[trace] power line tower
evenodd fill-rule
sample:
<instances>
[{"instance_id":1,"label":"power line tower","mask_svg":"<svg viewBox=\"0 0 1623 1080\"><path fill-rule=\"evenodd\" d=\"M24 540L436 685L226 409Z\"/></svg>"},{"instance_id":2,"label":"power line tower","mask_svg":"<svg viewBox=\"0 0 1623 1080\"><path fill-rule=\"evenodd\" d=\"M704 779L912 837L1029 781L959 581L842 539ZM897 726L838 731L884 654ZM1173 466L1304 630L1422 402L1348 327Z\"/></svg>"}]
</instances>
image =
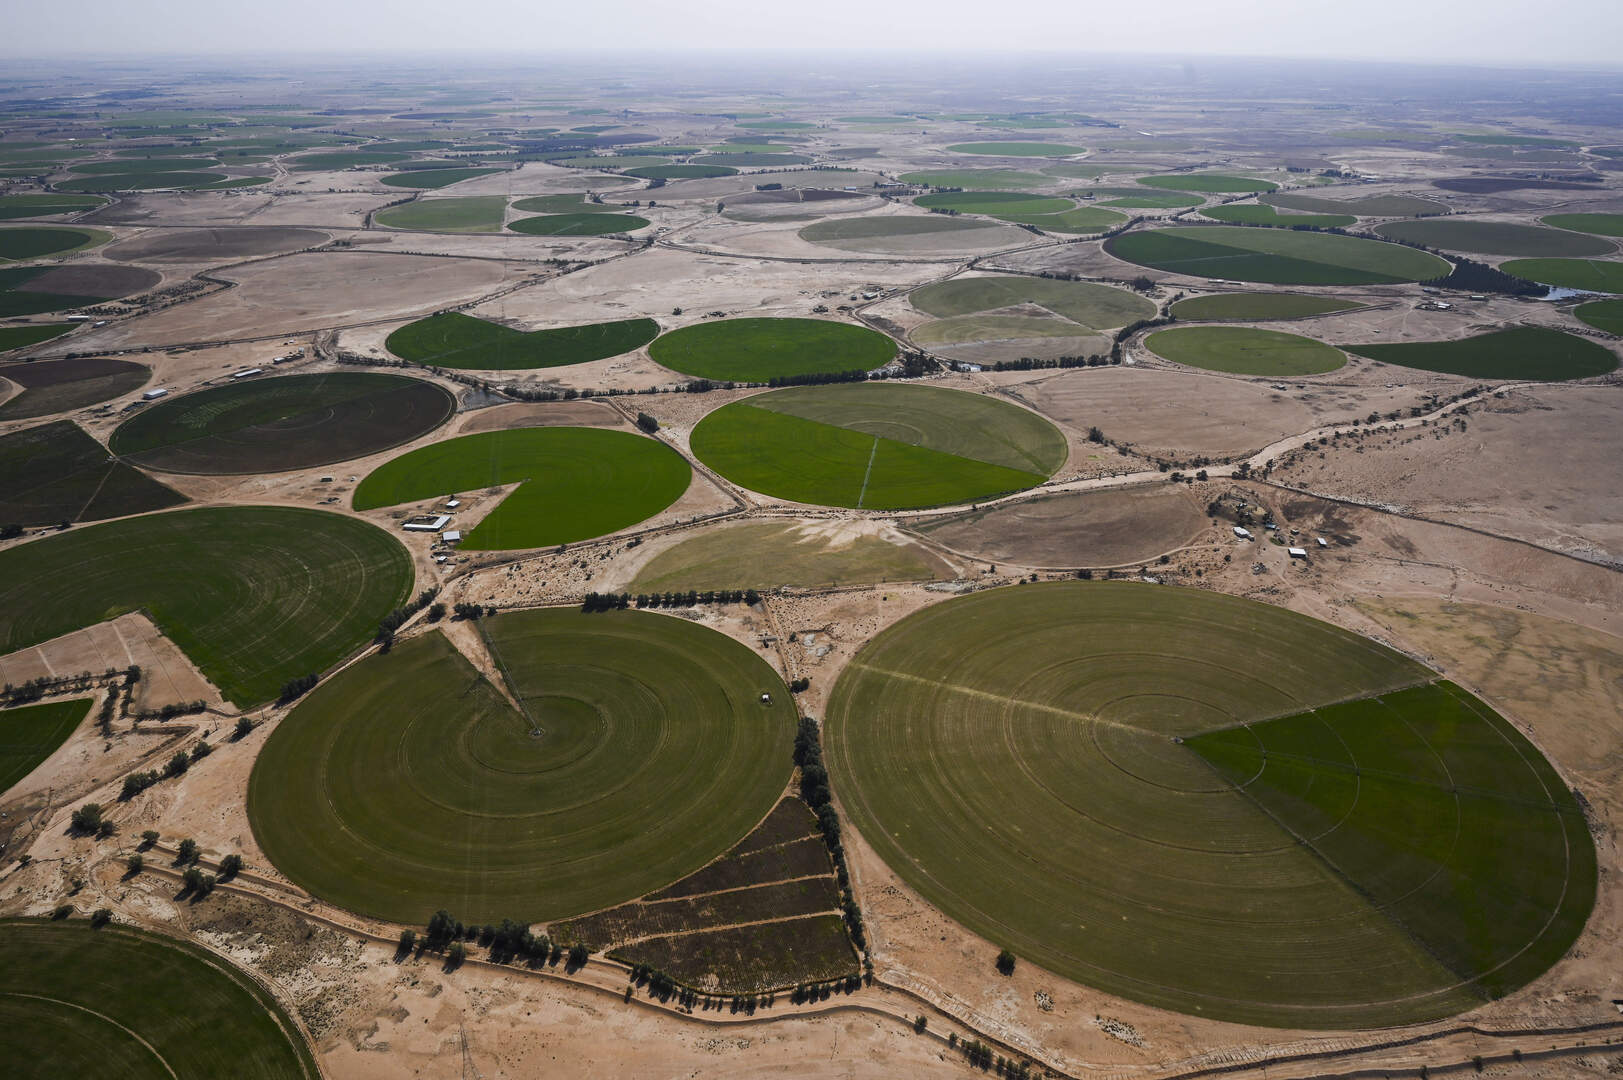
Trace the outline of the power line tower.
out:
<instances>
[{"instance_id":1,"label":"power line tower","mask_svg":"<svg viewBox=\"0 0 1623 1080\"><path fill-rule=\"evenodd\" d=\"M462 1056L462 1080L484 1080L483 1076L476 1066L472 1057L470 1044L464 1024L459 1024L459 1031Z\"/></svg>"}]
</instances>

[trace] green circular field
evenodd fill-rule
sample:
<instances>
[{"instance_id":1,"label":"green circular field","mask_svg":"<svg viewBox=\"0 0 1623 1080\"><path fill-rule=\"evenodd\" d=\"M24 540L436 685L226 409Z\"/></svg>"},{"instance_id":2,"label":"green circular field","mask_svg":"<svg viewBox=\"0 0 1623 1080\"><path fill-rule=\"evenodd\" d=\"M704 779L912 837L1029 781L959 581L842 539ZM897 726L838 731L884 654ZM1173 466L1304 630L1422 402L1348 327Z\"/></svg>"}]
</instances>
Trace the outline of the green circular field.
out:
<instances>
[{"instance_id":1,"label":"green circular field","mask_svg":"<svg viewBox=\"0 0 1623 1080\"><path fill-rule=\"evenodd\" d=\"M434 383L408 377L368 372L337 372L237 380L148 406L114 430L109 443L112 452L149 468L192 474L245 474L294 470L363 457L418 438L446 422L455 410L453 395Z\"/></svg>"},{"instance_id":2,"label":"green circular field","mask_svg":"<svg viewBox=\"0 0 1623 1080\"><path fill-rule=\"evenodd\" d=\"M1350 310L1365 306L1357 302L1325 297L1291 293L1227 293L1187 298L1172 305L1170 312L1175 318L1193 321L1223 321L1236 320L1255 321L1298 318Z\"/></svg>"},{"instance_id":3,"label":"green circular field","mask_svg":"<svg viewBox=\"0 0 1623 1080\"><path fill-rule=\"evenodd\" d=\"M1293 376L1321 374L1342 367L1346 358L1332 346L1302 336L1248 327L1195 326L1170 328L1153 333L1144 340L1147 347L1162 358L1189 366L1230 373L1263 376Z\"/></svg>"},{"instance_id":4,"label":"green circular field","mask_svg":"<svg viewBox=\"0 0 1623 1080\"><path fill-rule=\"evenodd\" d=\"M521 331L459 312L442 312L399 328L389 335L384 346L396 356L425 366L480 370L529 370L585 363L624 354L651 342L659 333L658 322L646 318L528 331Z\"/></svg>"},{"instance_id":5,"label":"green circular field","mask_svg":"<svg viewBox=\"0 0 1623 1080\"><path fill-rule=\"evenodd\" d=\"M894 360L897 346L890 338L870 328L832 320L801 318L742 318L699 323L668 332L655 340L648 349L651 357L666 368L688 375L722 381L765 382L775 378L874 370Z\"/></svg>"},{"instance_id":6,"label":"green circular field","mask_svg":"<svg viewBox=\"0 0 1623 1080\"><path fill-rule=\"evenodd\" d=\"M272 733L254 765L246 804L257 841L278 870L325 900L370 916L419 925L440 907L469 922L548 921L600 909L644 895L694 871L744 837L775 805L789 780L797 710L779 676L749 648L717 632L673 617L630 611L584 614L572 608L504 613L479 625L520 709L515 707L436 630L355 664L310 694Z\"/></svg>"},{"instance_id":7,"label":"green circular field","mask_svg":"<svg viewBox=\"0 0 1623 1080\"><path fill-rule=\"evenodd\" d=\"M1201 216L1214 220L1236 224L1282 227L1302 226L1320 228L1345 227L1356 223L1357 217L1350 215L1297 213L1282 214L1270 204L1239 204L1208 208L1200 211Z\"/></svg>"},{"instance_id":8,"label":"green circular field","mask_svg":"<svg viewBox=\"0 0 1623 1080\"><path fill-rule=\"evenodd\" d=\"M1575 213L1549 215L1540 219L1543 224L1556 228L1612 237L1623 237L1623 214L1615 213Z\"/></svg>"},{"instance_id":9,"label":"green circular field","mask_svg":"<svg viewBox=\"0 0 1623 1080\"><path fill-rule=\"evenodd\" d=\"M80 1080L173 1080L177 1077L230 1076L244 1080L319 1080L322 1075L298 1026L253 978L198 945L113 923L95 930L87 920L8 919L0 923L0 1022L10 1075L16 1078L76 1077Z\"/></svg>"},{"instance_id":10,"label":"green circular field","mask_svg":"<svg viewBox=\"0 0 1623 1080\"><path fill-rule=\"evenodd\" d=\"M630 214L581 213L546 215L522 218L508 223L507 228L512 231L536 236L598 236L632 232L646 227L651 223L648 219Z\"/></svg>"},{"instance_id":11,"label":"green circular field","mask_svg":"<svg viewBox=\"0 0 1623 1080\"><path fill-rule=\"evenodd\" d=\"M1344 350L1385 363L1479 379L1556 381L1592 377L1609 373L1618 367L1618 358L1609 348L1591 339L1546 327L1517 326L1464 338L1441 341L1346 345Z\"/></svg>"},{"instance_id":12,"label":"green circular field","mask_svg":"<svg viewBox=\"0 0 1623 1080\"><path fill-rule=\"evenodd\" d=\"M1623 300L1608 300L1588 303L1576 307L1573 312L1574 316L1590 326L1615 335L1623 336Z\"/></svg>"},{"instance_id":13,"label":"green circular field","mask_svg":"<svg viewBox=\"0 0 1623 1080\"><path fill-rule=\"evenodd\" d=\"M945 148L948 152L972 155L1047 158L1067 157L1083 153L1085 148L1066 145L1041 142L995 141L949 145Z\"/></svg>"},{"instance_id":14,"label":"green circular field","mask_svg":"<svg viewBox=\"0 0 1623 1080\"><path fill-rule=\"evenodd\" d=\"M21 261L68 253L105 243L112 238L111 234L99 230L64 227L24 227L0 228L0 261Z\"/></svg>"},{"instance_id":15,"label":"green circular field","mask_svg":"<svg viewBox=\"0 0 1623 1080\"><path fill-rule=\"evenodd\" d=\"M783 389L737 401L708 414L693 430L689 446L701 461L738 485L775 498L810 504L875 509L907 509L965 502L1029 488L1047 479L1066 461L1067 443L1057 428L1037 414L985 396L935 387L870 383Z\"/></svg>"},{"instance_id":16,"label":"green circular field","mask_svg":"<svg viewBox=\"0 0 1623 1080\"><path fill-rule=\"evenodd\" d=\"M1431 254L1401 245L1330 233L1215 225L1175 227L1129 232L1107 239L1104 250L1122 260L1169 272L1209 278L1276 284L1329 285L1389 284L1426 280L1449 274L1449 263Z\"/></svg>"},{"instance_id":17,"label":"green circular field","mask_svg":"<svg viewBox=\"0 0 1623 1080\"><path fill-rule=\"evenodd\" d=\"M1596 858L1583 814L1563 781L1518 730L1473 696L1383 645L1280 608L1187 587L1071 582L1001 588L933 605L879 634L853 658L833 690L824 724L829 768L851 822L900 876L951 917L1026 960L1108 992L1209 1018L1285 1027L1356 1028L1412 1023L1458 1013L1516 990L1561 958L1582 930L1595 899Z\"/></svg>"},{"instance_id":18,"label":"green circular field","mask_svg":"<svg viewBox=\"0 0 1623 1080\"><path fill-rule=\"evenodd\" d=\"M1597 236L1551 228L1452 216L1425 218L1386 223L1373 230L1381 236L1400 241L1467 253L1537 257L1602 255L1614 251L1614 244Z\"/></svg>"},{"instance_id":19,"label":"green circular field","mask_svg":"<svg viewBox=\"0 0 1623 1080\"><path fill-rule=\"evenodd\" d=\"M945 209L957 212L984 215L1012 223L1032 225L1051 231L1070 233L1095 232L1126 220L1126 216L1115 211L1092 206L1078 206L1074 199L1004 191L966 191L924 195L915 200L916 205L929 209Z\"/></svg>"},{"instance_id":20,"label":"green circular field","mask_svg":"<svg viewBox=\"0 0 1623 1080\"><path fill-rule=\"evenodd\" d=\"M1587 291L1614 293L1623 292L1623 261L1546 258L1509 260L1498 268L1514 276L1550 286Z\"/></svg>"},{"instance_id":21,"label":"green circular field","mask_svg":"<svg viewBox=\"0 0 1623 1080\"><path fill-rule=\"evenodd\" d=\"M327 669L370 638L380 619L407 597L415 577L410 558L394 537L367 522L316 510L270 507L218 507L143 515L73 530L0 551L0 656L133 611L144 611L229 700L245 708L273 698L288 680Z\"/></svg>"},{"instance_id":22,"label":"green circular field","mask_svg":"<svg viewBox=\"0 0 1623 1080\"><path fill-rule=\"evenodd\" d=\"M624 175L647 179L673 180L714 178L736 174L738 170L724 165L688 164L668 164L627 169Z\"/></svg>"},{"instance_id":23,"label":"green circular field","mask_svg":"<svg viewBox=\"0 0 1623 1080\"><path fill-rule=\"evenodd\" d=\"M683 495L691 480L691 468L682 456L660 441L627 432L592 428L548 427L515 429L473 434L430 444L381 465L361 481L352 497L355 509L364 511L515 483L519 486L465 535L460 546L468 550L511 550L577 542L617 531L659 513Z\"/></svg>"}]
</instances>

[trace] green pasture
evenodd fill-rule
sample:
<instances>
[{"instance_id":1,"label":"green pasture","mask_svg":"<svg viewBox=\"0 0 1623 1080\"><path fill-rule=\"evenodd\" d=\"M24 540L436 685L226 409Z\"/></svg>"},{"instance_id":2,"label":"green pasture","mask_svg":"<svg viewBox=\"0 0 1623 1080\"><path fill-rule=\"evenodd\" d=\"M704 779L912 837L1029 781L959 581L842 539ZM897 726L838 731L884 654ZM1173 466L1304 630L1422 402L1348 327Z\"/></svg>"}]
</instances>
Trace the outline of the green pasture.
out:
<instances>
[{"instance_id":1,"label":"green pasture","mask_svg":"<svg viewBox=\"0 0 1623 1080\"><path fill-rule=\"evenodd\" d=\"M106 204L106 199L93 196L79 196L55 194L0 195L0 221L72 213L93 209Z\"/></svg>"},{"instance_id":2,"label":"green pasture","mask_svg":"<svg viewBox=\"0 0 1623 1080\"><path fill-rule=\"evenodd\" d=\"M1514 259L1503 263L1498 268L1514 276L1551 286L1587 291L1613 293L1623 292L1623 262L1613 261L1553 258Z\"/></svg>"},{"instance_id":3,"label":"green pasture","mask_svg":"<svg viewBox=\"0 0 1623 1080\"><path fill-rule=\"evenodd\" d=\"M1479 379L1555 381L1593 377L1611 372L1618 366L1617 356L1609 349L1590 339L1543 327L1521 326L1448 341L1347 345L1344 350L1385 363Z\"/></svg>"},{"instance_id":4,"label":"green pasture","mask_svg":"<svg viewBox=\"0 0 1623 1080\"><path fill-rule=\"evenodd\" d=\"M470 179L503 171L495 168L445 168L409 171L383 177L380 182L388 186L418 189L440 189Z\"/></svg>"},{"instance_id":5,"label":"green pasture","mask_svg":"<svg viewBox=\"0 0 1623 1080\"><path fill-rule=\"evenodd\" d=\"M111 234L101 230L71 227L12 226L0 228L0 261L23 261L68 254L104 244L113 238Z\"/></svg>"},{"instance_id":6,"label":"green pasture","mask_svg":"<svg viewBox=\"0 0 1623 1080\"><path fill-rule=\"evenodd\" d=\"M92 703L88 697L50 702L0 710L0 797L26 777L61 746L87 716ZM0 931L0 943L4 932Z\"/></svg>"},{"instance_id":7,"label":"green pasture","mask_svg":"<svg viewBox=\"0 0 1623 1080\"><path fill-rule=\"evenodd\" d=\"M374 217L378 224L396 228L455 233L480 234L497 233L501 231L506 205L505 196L474 196L416 200L402 206L379 211Z\"/></svg>"},{"instance_id":8,"label":"green pasture","mask_svg":"<svg viewBox=\"0 0 1623 1080\"><path fill-rule=\"evenodd\" d=\"M1388 284L1432 279L1449 273L1449 264L1429 253L1391 243L1329 233L1216 225L1176 227L1123 233L1106 241L1105 250L1116 257L1160 270L1203 277L1277 284L1333 285Z\"/></svg>"},{"instance_id":9,"label":"green pasture","mask_svg":"<svg viewBox=\"0 0 1623 1080\"><path fill-rule=\"evenodd\" d=\"M573 608L502 613L479 627L518 709L436 630L398 643L389 653L371 656L314 691L277 727L258 756L248 787L247 808L257 842L280 872L328 902L377 918L419 925L441 907L469 921L549 921L597 910L652 892L695 871L744 837L775 805L789 781L796 709L779 676L749 648L716 631L674 617L631 611L584 614Z\"/></svg>"},{"instance_id":10,"label":"green pasture","mask_svg":"<svg viewBox=\"0 0 1623 1080\"><path fill-rule=\"evenodd\" d=\"M1606 300L1587 303L1577 306L1573 312L1574 316L1586 324L1611 334L1623 336L1623 300Z\"/></svg>"},{"instance_id":11,"label":"green pasture","mask_svg":"<svg viewBox=\"0 0 1623 1080\"><path fill-rule=\"evenodd\" d=\"M0 523L27 526L53 526L65 522L93 521L169 508L188 500L125 462L109 456L107 449L70 420L61 420L0 435Z\"/></svg>"},{"instance_id":12,"label":"green pasture","mask_svg":"<svg viewBox=\"0 0 1623 1080\"><path fill-rule=\"evenodd\" d=\"M73 324L30 324L0 327L0 353L29 346L53 339L66 333L74 328ZM0 368L0 377L5 377L5 369Z\"/></svg>"},{"instance_id":13,"label":"green pasture","mask_svg":"<svg viewBox=\"0 0 1623 1080\"><path fill-rule=\"evenodd\" d=\"M1406 195L1386 195L1343 198L1309 195L1296 192L1269 193L1260 197L1260 202L1281 208L1321 214L1385 217L1408 217L1446 213L1448 209L1447 205L1432 200Z\"/></svg>"},{"instance_id":14,"label":"green pasture","mask_svg":"<svg viewBox=\"0 0 1623 1080\"><path fill-rule=\"evenodd\" d=\"M1011 189L1049 184L1054 181L1038 173L1001 169L939 169L906 173L897 177L901 182L922 186L958 188L981 191Z\"/></svg>"},{"instance_id":15,"label":"green pasture","mask_svg":"<svg viewBox=\"0 0 1623 1080\"><path fill-rule=\"evenodd\" d=\"M514 429L466 435L421 447L378 467L358 484L353 497L354 508L363 511L511 484L519 486L462 538L461 546L468 550L512 550L578 542L621 530L659 513L680 498L691 481L691 467L678 453L657 440L626 432L593 428L547 427Z\"/></svg>"},{"instance_id":16,"label":"green pasture","mask_svg":"<svg viewBox=\"0 0 1623 1080\"><path fill-rule=\"evenodd\" d=\"M288 680L330 667L371 638L379 619L408 597L415 576L409 555L393 537L367 522L321 511L276 507L218 507L154 514L86 527L0 551L0 652L9 653L132 611L144 611L228 699L242 708L273 699Z\"/></svg>"},{"instance_id":17,"label":"green pasture","mask_svg":"<svg viewBox=\"0 0 1623 1080\"><path fill-rule=\"evenodd\" d=\"M960 276L913 290L908 301L919 311L942 319L997 310L1032 303L1078 325L1078 332L1112 329L1156 314L1155 304L1131 292L1102 284L1012 275Z\"/></svg>"},{"instance_id":18,"label":"green pasture","mask_svg":"<svg viewBox=\"0 0 1623 1080\"><path fill-rule=\"evenodd\" d=\"M1460 1013L1512 992L1560 958L1582 929L1595 895L1595 855L1581 811L1554 771L1515 728L1474 697L1385 646L1282 608L1199 589L1140 584L1070 582L993 589L928 607L875 636L841 673L824 718L828 765L851 823L899 876L950 917L1031 963L1114 995L1211 1019L1290 1028L1356 1029L1415 1023Z\"/></svg>"},{"instance_id":19,"label":"green pasture","mask_svg":"<svg viewBox=\"0 0 1623 1080\"><path fill-rule=\"evenodd\" d=\"M1623 237L1623 213L1572 213L1548 215L1540 219L1541 223L1555 228L1611 237ZM0 200L1 207L4 200Z\"/></svg>"},{"instance_id":20,"label":"green pasture","mask_svg":"<svg viewBox=\"0 0 1623 1080\"><path fill-rule=\"evenodd\" d=\"M116 923L94 929L85 918L65 920L9 919L0 922L0 1045L4 1046L8 1074L18 1080L44 1080L64 1077L151 1080L229 1076L243 1080L320 1080L322 1074L299 1026L255 979L203 947Z\"/></svg>"},{"instance_id":21,"label":"green pasture","mask_svg":"<svg viewBox=\"0 0 1623 1080\"><path fill-rule=\"evenodd\" d=\"M458 312L445 312L408 324L390 334L384 346L400 358L428 366L485 370L516 370L556 367L588 362L620 355L649 343L659 334L658 324L653 319L634 319L524 332Z\"/></svg>"},{"instance_id":22,"label":"green pasture","mask_svg":"<svg viewBox=\"0 0 1623 1080\"><path fill-rule=\"evenodd\" d=\"M698 459L737 484L776 498L811 504L878 509L907 509L969 501L1028 488L1043 481L1063 464L1067 452L1064 437L1043 417L990 398L942 388L861 383L785 389L735 402L707 415L693 431L689 443Z\"/></svg>"},{"instance_id":23,"label":"green pasture","mask_svg":"<svg viewBox=\"0 0 1623 1080\"><path fill-rule=\"evenodd\" d=\"M507 228L512 231L536 236L599 236L633 232L644 228L652 223L647 219L633 214L605 213L577 213L573 214L554 214L522 218L509 222Z\"/></svg>"},{"instance_id":24,"label":"green pasture","mask_svg":"<svg viewBox=\"0 0 1623 1080\"><path fill-rule=\"evenodd\" d=\"M1187 298L1172 305L1170 312L1175 318L1191 321L1265 321L1296 318L1352 310L1365 305L1357 302L1325 297L1291 293L1230 293Z\"/></svg>"},{"instance_id":25,"label":"green pasture","mask_svg":"<svg viewBox=\"0 0 1623 1080\"><path fill-rule=\"evenodd\" d=\"M667 164L626 169L626 175L643 179L658 180L672 180L712 178L737 174L737 169L722 165L690 164Z\"/></svg>"},{"instance_id":26,"label":"green pasture","mask_svg":"<svg viewBox=\"0 0 1623 1080\"><path fill-rule=\"evenodd\" d=\"M1606 239L1582 233L1504 222L1484 221L1462 216L1448 216L1393 222L1378 226L1374 232L1386 238L1466 253L1539 257L1585 256L1606 254L1615 250L1615 245Z\"/></svg>"},{"instance_id":27,"label":"green pasture","mask_svg":"<svg viewBox=\"0 0 1623 1080\"><path fill-rule=\"evenodd\" d=\"M1345 363L1345 357L1332 346L1297 335L1248 327L1199 326L1195 327L1175 327L1150 334L1144 342L1150 350L1165 359L1189 366L1230 373L1263 376L1295 376L1320 374L1337 369Z\"/></svg>"},{"instance_id":28,"label":"green pasture","mask_svg":"<svg viewBox=\"0 0 1623 1080\"><path fill-rule=\"evenodd\" d=\"M1232 224L1272 226L1277 227L1306 226L1322 228L1345 227L1356 223L1357 219L1354 215L1289 213L1281 215L1273 206L1265 204L1234 204L1207 208L1199 212L1204 217Z\"/></svg>"},{"instance_id":29,"label":"green pasture","mask_svg":"<svg viewBox=\"0 0 1623 1080\"><path fill-rule=\"evenodd\" d=\"M802 318L739 318L698 323L662 334L649 348L650 356L663 366L683 374L720 381L766 382L777 377L873 370L888 364L896 355L896 345L890 338L870 328L833 320Z\"/></svg>"}]
</instances>

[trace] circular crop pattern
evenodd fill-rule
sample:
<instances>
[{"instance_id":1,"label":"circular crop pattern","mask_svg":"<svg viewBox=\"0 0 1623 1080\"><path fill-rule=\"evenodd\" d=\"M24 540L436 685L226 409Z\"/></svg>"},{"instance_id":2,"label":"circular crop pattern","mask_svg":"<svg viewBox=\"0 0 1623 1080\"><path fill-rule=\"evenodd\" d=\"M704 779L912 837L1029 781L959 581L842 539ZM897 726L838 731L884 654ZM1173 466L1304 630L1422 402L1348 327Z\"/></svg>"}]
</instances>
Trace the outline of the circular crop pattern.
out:
<instances>
[{"instance_id":1,"label":"circular crop pattern","mask_svg":"<svg viewBox=\"0 0 1623 1080\"><path fill-rule=\"evenodd\" d=\"M317 1080L322 1074L297 1025L254 979L204 948L177 939L115 924L94 928L85 920L14 919L0 922L0 1019L12 1075L151 1080L227 1075L247 1080Z\"/></svg>"},{"instance_id":2,"label":"circular crop pattern","mask_svg":"<svg viewBox=\"0 0 1623 1080\"><path fill-rule=\"evenodd\" d=\"M1388 284L1431 279L1449 274L1449 263L1426 252L1391 243L1337 234L1239 226L1214 225L1177 227L1124 233L1105 242L1106 251L1120 259L1168 272L1211 278L1267 283L1329 285Z\"/></svg>"},{"instance_id":3,"label":"circular crop pattern","mask_svg":"<svg viewBox=\"0 0 1623 1080\"><path fill-rule=\"evenodd\" d=\"M430 444L387 462L368 475L355 490L354 508L365 510L513 483L519 486L461 540L467 550L510 550L576 542L614 532L659 513L683 495L691 480L691 467L682 456L662 442L628 432L574 427L516 428L469 435Z\"/></svg>"},{"instance_id":4,"label":"circular crop pattern","mask_svg":"<svg viewBox=\"0 0 1623 1080\"><path fill-rule=\"evenodd\" d=\"M356 518L310 509L232 506L147 514L78 529L0 551L0 654L8 654L133 611L144 611L229 700L246 707L271 699L288 680L330 667L373 635L379 619L406 599L415 575L408 554L389 533Z\"/></svg>"},{"instance_id":5,"label":"circular crop pattern","mask_svg":"<svg viewBox=\"0 0 1623 1080\"><path fill-rule=\"evenodd\" d=\"M1321 374L1343 366L1345 358L1338 350L1321 342L1297 335L1248 327L1196 326L1174 328L1153 333L1145 341L1146 346L1164 359L1202 369L1258 376L1291 376Z\"/></svg>"},{"instance_id":6,"label":"circular crop pattern","mask_svg":"<svg viewBox=\"0 0 1623 1080\"><path fill-rule=\"evenodd\" d=\"M933 387L856 383L780 390L731 403L706 416L693 430L689 444L700 460L735 483L770 496L804 503L872 509L906 509L963 502L1026 489L1044 481L1066 461L1066 439L1050 422L1034 413L979 395Z\"/></svg>"},{"instance_id":7,"label":"circular crop pattern","mask_svg":"<svg viewBox=\"0 0 1623 1080\"><path fill-rule=\"evenodd\" d=\"M0 261L22 261L69 253L107 242L113 235L99 230L63 227L23 227L0 228Z\"/></svg>"},{"instance_id":8,"label":"circular crop pattern","mask_svg":"<svg viewBox=\"0 0 1623 1080\"><path fill-rule=\"evenodd\" d=\"M797 318L742 318L695 324L666 333L651 343L649 354L659 364L683 374L723 381L767 382L773 378L872 370L885 366L896 356L896 345L884 335L866 327L829 320Z\"/></svg>"},{"instance_id":9,"label":"circular crop pattern","mask_svg":"<svg viewBox=\"0 0 1623 1080\"><path fill-rule=\"evenodd\" d=\"M166 471L195 474L241 474L286 471L362 457L416 439L444 423L456 408L452 395L431 382L399 376L357 371L237 381L161 402L120 425L110 438L111 451L144 466Z\"/></svg>"},{"instance_id":10,"label":"circular crop pattern","mask_svg":"<svg viewBox=\"0 0 1623 1080\"><path fill-rule=\"evenodd\" d=\"M796 710L782 682L766 663L737 641L698 625L658 614L546 609L503 614L480 625L518 709L435 630L349 668L307 697L272 733L254 766L246 803L257 840L278 869L318 896L366 915L419 925L440 907L467 921L548 921L599 909L646 894L692 872L737 842L773 808L789 779Z\"/></svg>"},{"instance_id":11,"label":"circular crop pattern","mask_svg":"<svg viewBox=\"0 0 1623 1080\"><path fill-rule=\"evenodd\" d=\"M554 214L520 218L506 225L509 230L530 235L547 236L596 236L632 232L646 227L651 223L647 218L628 214L591 213Z\"/></svg>"},{"instance_id":12,"label":"circular crop pattern","mask_svg":"<svg viewBox=\"0 0 1623 1080\"><path fill-rule=\"evenodd\" d=\"M878 635L855 656L835 687L826 717L829 767L851 820L897 873L954 919L1052 971L1140 1001L1220 1019L1292 1027L1370 1027L1448 1016L1512 992L1560 959L1582 929L1595 899L1596 858L1582 812L1558 775L1518 731L1472 695L1380 644L1283 609L1206 591L1136 584L1071 582L992 590L930 607Z\"/></svg>"},{"instance_id":13,"label":"circular crop pattern","mask_svg":"<svg viewBox=\"0 0 1623 1080\"><path fill-rule=\"evenodd\" d=\"M1451 216L1416 219L1382 224L1374 230L1378 235L1399 241L1470 253L1535 257L1607 255L1616 248L1611 241L1586 233L1497 221L1485 221L1463 216Z\"/></svg>"}]
</instances>

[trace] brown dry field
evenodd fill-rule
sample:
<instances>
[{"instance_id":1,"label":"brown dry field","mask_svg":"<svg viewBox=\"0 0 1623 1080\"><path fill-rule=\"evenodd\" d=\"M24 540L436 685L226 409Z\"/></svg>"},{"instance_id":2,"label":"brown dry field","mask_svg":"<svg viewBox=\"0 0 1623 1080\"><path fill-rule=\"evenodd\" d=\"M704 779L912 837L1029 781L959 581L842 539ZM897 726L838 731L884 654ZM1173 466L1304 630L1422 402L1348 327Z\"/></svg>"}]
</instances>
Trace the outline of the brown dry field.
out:
<instances>
[{"instance_id":1,"label":"brown dry field","mask_svg":"<svg viewBox=\"0 0 1623 1080\"><path fill-rule=\"evenodd\" d=\"M927 541L980 559L1026 567L1109 567L1146 562L1187 543L1209 525L1203 508L1183 486L1143 487L1072 493L1034 498L920 523L911 529Z\"/></svg>"},{"instance_id":2,"label":"brown dry field","mask_svg":"<svg viewBox=\"0 0 1623 1080\"><path fill-rule=\"evenodd\" d=\"M84 348L114 349L140 345L158 346L264 335L292 334L349 323L428 314L455 302L470 300L503 284L509 270L501 262L333 252L292 255L256 262L223 273L237 287L145 316L114 323L85 337L79 344Z\"/></svg>"},{"instance_id":3,"label":"brown dry field","mask_svg":"<svg viewBox=\"0 0 1623 1080\"><path fill-rule=\"evenodd\" d=\"M152 230L112 245L101 252L105 258L120 262L209 263L284 253L325 243L329 238L327 233L314 230L290 228L261 227L257 228L209 228Z\"/></svg>"},{"instance_id":4,"label":"brown dry field","mask_svg":"<svg viewBox=\"0 0 1623 1080\"><path fill-rule=\"evenodd\" d=\"M1617 423L1623 390L1613 385L1523 387L1470 410L1467 431L1443 434L1421 430L1362 441L1360 453L1325 455L1303 452L1277 471L1279 482L1353 500L1403 506L1412 512L1623 564L1623 492L1618 483L1618 463L1623 452L1623 425Z\"/></svg>"},{"instance_id":5,"label":"brown dry field","mask_svg":"<svg viewBox=\"0 0 1623 1080\"><path fill-rule=\"evenodd\" d=\"M519 403L495 406L466 413L456 431L458 435L515 428L553 426L629 427L625 417L608 404L590 401Z\"/></svg>"}]
</instances>

